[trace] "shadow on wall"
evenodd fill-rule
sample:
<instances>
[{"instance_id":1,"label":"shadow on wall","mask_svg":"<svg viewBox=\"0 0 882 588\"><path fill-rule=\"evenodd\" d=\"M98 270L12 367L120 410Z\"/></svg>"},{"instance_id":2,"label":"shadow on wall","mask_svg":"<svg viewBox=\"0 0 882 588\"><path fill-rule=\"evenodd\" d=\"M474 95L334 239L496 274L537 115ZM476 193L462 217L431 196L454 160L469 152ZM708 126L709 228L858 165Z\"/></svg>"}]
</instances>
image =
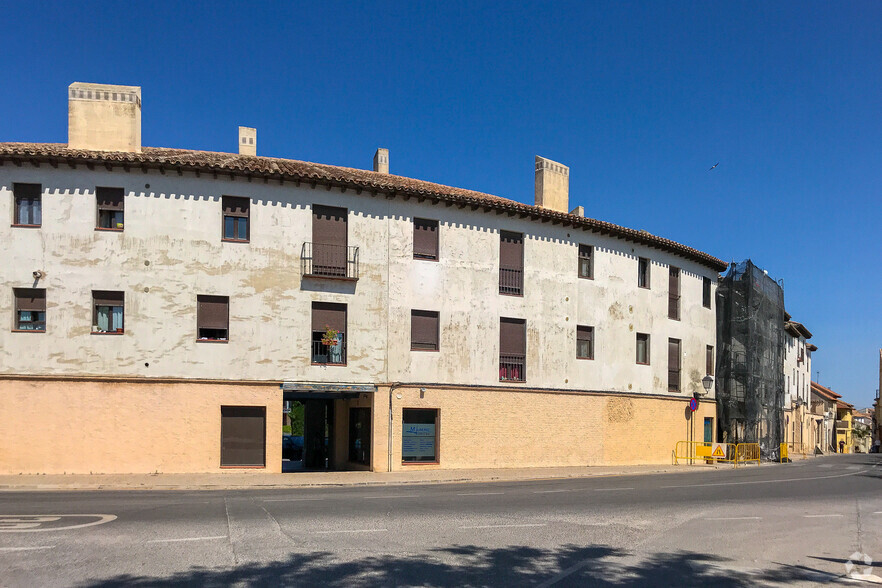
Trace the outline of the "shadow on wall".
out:
<instances>
[{"instance_id":1,"label":"shadow on wall","mask_svg":"<svg viewBox=\"0 0 882 588\"><path fill-rule=\"evenodd\" d=\"M828 582L839 576L806 567L779 565L773 570L753 572L725 569L726 558L693 552L658 553L631 564L631 553L604 546L583 547L567 545L552 549L512 546L496 549L476 546L458 546L434 549L424 553L404 556L386 555L347 561L336 561L331 554L318 552L291 555L288 560L257 564L246 564L223 570L196 568L168 577L149 577L124 575L88 584L92 586L225 586L230 585L265 586L352 586L389 586L398 585L441 586L518 586L526 585L553 586L683 586L748 587L761 583Z\"/></svg>"}]
</instances>

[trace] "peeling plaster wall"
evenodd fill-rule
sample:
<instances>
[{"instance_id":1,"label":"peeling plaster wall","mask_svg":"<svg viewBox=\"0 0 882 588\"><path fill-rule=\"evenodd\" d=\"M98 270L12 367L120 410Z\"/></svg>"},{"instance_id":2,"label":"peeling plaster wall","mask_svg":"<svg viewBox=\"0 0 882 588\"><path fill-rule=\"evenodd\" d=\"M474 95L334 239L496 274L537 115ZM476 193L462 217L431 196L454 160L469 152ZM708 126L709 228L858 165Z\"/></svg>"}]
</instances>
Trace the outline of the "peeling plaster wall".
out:
<instances>
[{"instance_id":1,"label":"peeling plaster wall","mask_svg":"<svg viewBox=\"0 0 882 588\"><path fill-rule=\"evenodd\" d=\"M702 389L706 345L715 345L715 309L702 307L702 276L717 281L716 272L667 253L590 232L491 213L307 186L169 172L116 171L5 165L0 172L0 255L11 262L0 267L0 314L12 323L12 287L32 287L31 271L39 269L47 273L37 286L47 288L47 334L15 333L0 328L0 374L33 374L372 383L397 381L498 385L499 316L527 319L527 385L540 387L667 394L667 339L682 339L682 397ZM311 241L311 206L315 203L349 208L349 244L359 246L360 278L357 283L301 279L300 253L303 242ZM338 302L348 304L347 367L322 367L309 362L311 301ZM499 230L525 232L525 296L498 295ZM226 345L196 342L196 294L230 295L230 341ZM92 289L125 291L125 335L91 335ZM43 226L38 229L12 228L12 182L43 184ZM251 243L221 243L222 195L251 197ZM123 187L126 193L124 233L96 231L95 186ZM441 322L441 353L410 351L410 309L438 310ZM440 262L412 259L412 217L439 219ZM667 319L668 264L681 268L681 321ZM576 324L595 327L595 359L576 360ZM594 280L577 278L578 244L594 245ZM651 366L635 365L636 332L650 333ZM638 256L651 258L651 289L637 288Z\"/></svg>"}]
</instances>

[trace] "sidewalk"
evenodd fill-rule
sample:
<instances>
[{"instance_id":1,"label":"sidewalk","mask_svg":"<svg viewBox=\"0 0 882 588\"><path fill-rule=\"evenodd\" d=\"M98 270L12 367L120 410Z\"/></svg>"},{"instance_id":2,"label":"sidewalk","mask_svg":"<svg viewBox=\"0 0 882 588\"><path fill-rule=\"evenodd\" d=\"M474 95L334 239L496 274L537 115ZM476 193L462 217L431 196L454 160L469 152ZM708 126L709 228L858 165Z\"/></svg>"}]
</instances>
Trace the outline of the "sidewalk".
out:
<instances>
[{"instance_id":1,"label":"sidewalk","mask_svg":"<svg viewBox=\"0 0 882 588\"><path fill-rule=\"evenodd\" d=\"M0 475L0 491L107 490L225 490L267 488L294 488L451 483L523 481L536 480L692 472L710 469L731 469L731 466L639 465L635 466L609 466L493 469L431 470L388 472L347 471L343 472L296 472L280 474L248 471L193 474L140 474Z\"/></svg>"}]
</instances>

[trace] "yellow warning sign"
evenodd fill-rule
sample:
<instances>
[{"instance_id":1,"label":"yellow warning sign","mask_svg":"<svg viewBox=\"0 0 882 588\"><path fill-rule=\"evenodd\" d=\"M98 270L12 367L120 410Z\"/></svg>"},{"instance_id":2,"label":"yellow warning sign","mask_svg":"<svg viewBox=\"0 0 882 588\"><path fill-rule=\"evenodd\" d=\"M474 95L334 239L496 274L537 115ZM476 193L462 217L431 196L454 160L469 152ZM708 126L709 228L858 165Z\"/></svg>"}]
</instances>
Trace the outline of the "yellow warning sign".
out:
<instances>
[{"instance_id":1,"label":"yellow warning sign","mask_svg":"<svg viewBox=\"0 0 882 588\"><path fill-rule=\"evenodd\" d=\"M711 456L715 458L725 458L726 454L722 444L714 444L714 448Z\"/></svg>"}]
</instances>

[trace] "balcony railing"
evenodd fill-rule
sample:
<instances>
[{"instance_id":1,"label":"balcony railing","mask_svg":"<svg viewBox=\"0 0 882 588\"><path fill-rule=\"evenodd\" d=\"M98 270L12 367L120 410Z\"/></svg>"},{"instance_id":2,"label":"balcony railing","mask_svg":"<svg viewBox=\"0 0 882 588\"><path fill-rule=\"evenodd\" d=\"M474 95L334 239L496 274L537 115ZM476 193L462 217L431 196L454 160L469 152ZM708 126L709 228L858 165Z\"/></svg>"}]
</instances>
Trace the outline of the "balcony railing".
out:
<instances>
[{"instance_id":1,"label":"balcony railing","mask_svg":"<svg viewBox=\"0 0 882 588\"><path fill-rule=\"evenodd\" d=\"M499 377L500 381L526 382L525 363L525 355L500 355L500 362Z\"/></svg>"},{"instance_id":2,"label":"balcony railing","mask_svg":"<svg viewBox=\"0 0 882 588\"><path fill-rule=\"evenodd\" d=\"M319 341L312 341L312 363L318 364L335 365L346 365L346 346L341 333L337 345L328 346Z\"/></svg>"},{"instance_id":3,"label":"balcony railing","mask_svg":"<svg viewBox=\"0 0 882 588\"><path fill-rule=\"evenodd\" d=\"M519 269L500 268L499 279L499 293L510 295L523 295L523 270Z\"/></svg>"},{"instance_id":4,"label":"balcony railing","mask_svg":"<svg viewBox=\"0 0 882 588\"><path fill-rule=\"evenodd\" d=\"M355 246L333 245L305 242L302 247L301 259L303 276L357 280L359 276L359 248Z\"/></svg>"}]
</instances>

